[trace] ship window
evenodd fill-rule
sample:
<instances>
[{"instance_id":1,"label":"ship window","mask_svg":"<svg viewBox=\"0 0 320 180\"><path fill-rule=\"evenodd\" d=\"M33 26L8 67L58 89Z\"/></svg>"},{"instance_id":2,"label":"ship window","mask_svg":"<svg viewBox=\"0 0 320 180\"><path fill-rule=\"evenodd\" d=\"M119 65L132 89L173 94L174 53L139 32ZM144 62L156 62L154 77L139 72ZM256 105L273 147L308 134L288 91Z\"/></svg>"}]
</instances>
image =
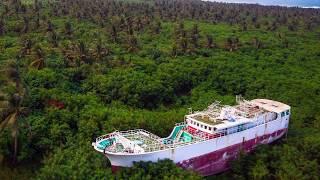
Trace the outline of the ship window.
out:
<instances>
[{"instance_id":1,"label":"ship window","mask_svg":"<svg viewBox=\"0 0 320 180\"><path fill-rule=\"evenodd\" d=\"M199 123L197 123L197 126L199 126Z\"/></svg>"},{"instance_id":2,"label":"ship window","mask_svg":"<svg viewBox=\"0 0 320 180\"><path fill-rule=\"evenodd\" d=\"M213 128L209 127L209 131L213 130L211 129Z\"/></svg>"},{"instance_id":3,"label":"ship window","mask_svg":"<svg viewBox=\"0 0 320 180\"><path fill-rule=\"evenodd\" d=\"M286 115L289 115L290 113L288 109L286 112Z\"/></svg>"},{"instance_id":4,"label":"ship window","mask_svg":"<svg viewBox=\"0 0 320 180\"><path fill-rule=\"evenodd\" d=\"M284 117L285 116L285 112L282 112L281 115L281 117Z\"/></svg>"},{"instance_id":5,"label":"ship window","mask_svg":"<svg viewBox=\"0 0 320 180\"><path fill-rule=\"evenodd\" d=\"M276 113L272 113L271 121L272 120L276 120L278 118L278 114Z\"/></svg>"},{"instance_id":6,"label":"ship window","mask_svg":"<svg viewBox=\"0 0 320 180\"><path fill-rule=\"evenodd\" d=\"M201 128L203 128L203 125L201 125Z\"/></svg>"},{"instance_id":7,"label":"ship window","mask_svg":"<svg viewBox=\"0 0 320 180\"><path fill-rule=\"evenodd\" d=\"M207 129L207 126L204 126L205 129Z\"/></svg>"}]
</instances>

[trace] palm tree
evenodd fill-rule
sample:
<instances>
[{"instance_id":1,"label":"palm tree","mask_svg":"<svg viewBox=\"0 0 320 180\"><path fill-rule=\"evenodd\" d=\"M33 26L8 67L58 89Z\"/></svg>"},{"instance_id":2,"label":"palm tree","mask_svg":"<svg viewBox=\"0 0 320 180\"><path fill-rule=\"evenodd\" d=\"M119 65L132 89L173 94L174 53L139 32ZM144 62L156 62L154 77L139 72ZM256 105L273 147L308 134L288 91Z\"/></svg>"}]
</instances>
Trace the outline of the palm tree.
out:
<instances>
[{"instance_id":1,"label":"palm tree","mask_svg":"<svg viewBox=\"0 0 320 180\"><path fill-rule=\"evenodd\" d=\"M184 53L186 53L188 49L188 39L186 38L182 38L184 37L180 38L180 42L179 40L180 43L179 43L181 51Z\"/></svg>"},{"instance_id":2,"label":"palm tree","mask_svg":"<svg viewBox=\"0 0 320 180\"><path fill-rule=\"evenodd\" d=\"M71 47L66 47L66 48L62 50L62 52L64 56L65 65L70 67L74 67L77 66L78 62L77 64L77 56L76 52L73 47L74 46L69 46Z\"/></svg>"},{"instance_id":3,"label":"palm tree","mask_svg":"<svg viewBox=\"0 0 320 180\"><path fill-rule=\"evenodd\" d=\"M262 46L262 42L256 37L254 37L252 41L252 45L257 49L260 49Z\"/></svg>"},{"instance_id":4,"label":"palm tree","mask_svg":"<svg viewBox=\"0 0 320 180\"><path fill-rule=\"evenodd\" d=\"M212 35L206 35L207 42L206 45L207 48L214 48L215 46Z\"/></svg>"},{"instance_id":5,"label":"palm tree","mask_svg":"<svg viewBox=\"0 0 320 180\"><path fill-rule=\"evenodd\" d=\"M138 42L137 38L133 35L128 35L128 48L127 48L129 52L133 52L137 50L138 48Z\"/></svg>"},{"instance_id":6,"label":"palm tree","mask_svg":"<svg viewBox=\"0 0 320 180\"><path fill-rule=\"evenodd\" d=\"M41 7L41 5L38 0L34 0L34 10L35 12L39 12Z\"/></svg>"},{"instance_id":7,"label":"palm tree","mask_svg":"<svg viewBox=\"0 0 320 180\"><path fill-rule=\"evenodd\" d=\"M159 21L157 21L154 28L154 32L157 34L159 34L162 28L161 26L161 22Z\"/></svg>"},{"instance_id":8,"label":"palm tree","mask_svg":"<svg viewBox=\"0 0 320 180\"><path fill-rule=\"evenodd\" d=\"M116 27L113 25L112 24L111 35L113 42L117 43L118 41L118 35Z\"/></svg>"},{"instance_id":9,"label":"palm tree","mask_svg":"<svg viewBox=\"0 0 320 180\"><path fill-rule=\"evenodd\" d=\"M43 51L41 47L38 44L35 48L36 58L35 60L31 62L29 66L38 69L38 70L43 68L45 64L43 63L45 63L44 60L44 56L45 56Z\"/></svg>"},{"instance_id":10,"label":"palm tree","mask_svg":"<svg viewBox=\"0 0 320 180\"><path fill-rule=\"evenodd\" d=\"M100 61L102 60L102 58L108 55L109 55L109 49L103 47L102 44L101 40L99 39L98 43L96 45L95 51L92 53L94 57Z\"/></svg>"},{"instance_id":11,"label":"palm tree","mask_svg":"<svg viewBox=\"0 0 320 180\"><path fill-rule=\"evenodd\" d=\"M238 49L239 43L239 38L237 37L229 37L226 42L225 47L231 52Z\"/></svg>"},{"instance_id":12,"label":"palm tree","mask_svg":"<svg viewBox=\"0 0 320 180\"><path fill-rule=\"evenodd\" d=\"M50 31L49 30L49 34L48 37L49 35L49 40L52 44L54 47L58 47L59 44L58 43L59 38L57 34L54 30Z\"/></svg>"},{"instance_id":13,"label":"palm tree","mask_svg":"<svg viewBox=\"0 0 320 180\"><path fill-rule=\"evenodd\" d=\"M80 41L78 45L78 53L80 58L78 59L81 61L87 64L91 64L93 62L90 59L89 55L88 50L85 43L83 42L85 41Z\"/></svg>"},{"instance_id":14,"label":"palm tree","mask_svg":"<svg viewBox=\"0 0 320 180\"><path fill-rule=\"evenodd\" d=\"M35 21L35 26L37 30L40 26L40 12L37 12L36 14Z\"/></svg>"},{"instance_id":15,"label":"palm tree","mask_svg":"<svg viewBox=\"0 0 320 180\"><path fill-rule=\"evenodd\" d=\"M78 67L82 64L84 63L87 64L92 64L92 58L90 53L89 55L89 50L83 41L78 42L80 43L68 45L62 49L63 55L64 53L65 61L66 65L70 67Z\"/></svg>"},{"instance_id":16,"label":"palm tree","mask_svg":"<svg viewBox=\"0 0 320 180\"><path fill-rule=\"evenodd\" d=\"M31 53L31 49L33 44L31 40L30 39L26 39L23 43L23 46L20 51L20 57L24 57L25 55L29 55Z\"/></svg>"},{"instance_id":17,"label":"palm tree","mask_svg":"<svg viewBox=\"0 0 320 180\"><path fill-rule=\"evenodd\" d=\"M177 45L175 44L173 44L171 54L174 58L175 57L178 55Z\"/></svg>"},{"instance_id":18,"label":"palm tree","mask_svg":"<svg viewBox=\"0 0 320 180\"><path fill-rule=\"evenodd\" d=\"M19 117L25 113L26 109L23 105L23 101L26 94L21 82L19 73L17 65L14 61L10 61L4 71L5 78L4 78L6 82L5 85L14 87L14 92L5 93L1 91L0 96L0 116L2 121L0 123L0 134L4 129L9 128L11 131L11 136L13 140L13 146L14 146L13 150L14 152L13 157L13 161L15 164L17 160L18 146L19 124Z\"/></svg>"},{"instance_id":19,"label":"palm tree","mask_svg":"<svg viewBox=\"0 0 320 180\"><path fill-rule=\"evenodd\" d=\"M4 35L5 31L5 24L2 18L0 20L0 36Z\"/></svg>"},{"instance_id":20,"label":"palm tree","mask_svg":"<svg viewBox=\"0 0 320 180\"><path fill-rule=\"evenodd\" d=\"M200 37L199 32L198 25L196 24L194 24L191 34L191 37L192 43L194 47L194 48L198 48L198 42Z\"/></svg>"},{"instance_id":21,"label":"palm tree","mask_svg":"<svg viewBox=\"0 0 320 180\"><path fill-rule=\"evenodd\" d=\"M29 19L27 17L23 17L24 25L24 26L22 30L23 33L27 33L29 30Z\"/></svg>"},{"instance_id":22,"label":"palm tree","mask_svg":"<svg viewBox=\"0 0 320 180\"><path fill-rule=\"evenodd\" d=\"M64 30L66 35L70 37L72 35L73 29L72 31L72 26L71 21L70 23L69 21L65 23L65 29Z\"/></svg>"},{"instance_id":23,"label":"palm tree","mask_svg":"<svg viewBox=\"0 0 320 180\"><path fill-rule=\"evenodd\" d=\"M49 20L48 19L47 26L47 31L50 32L54 30L54 27L51 21Z\"/></svg>"}]
</instances>

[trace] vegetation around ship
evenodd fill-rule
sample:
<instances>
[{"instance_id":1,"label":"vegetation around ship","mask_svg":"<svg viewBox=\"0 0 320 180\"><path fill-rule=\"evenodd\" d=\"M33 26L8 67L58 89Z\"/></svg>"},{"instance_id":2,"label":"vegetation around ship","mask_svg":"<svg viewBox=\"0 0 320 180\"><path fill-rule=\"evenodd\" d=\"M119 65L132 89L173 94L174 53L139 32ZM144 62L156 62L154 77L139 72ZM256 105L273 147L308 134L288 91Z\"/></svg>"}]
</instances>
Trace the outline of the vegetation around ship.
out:
<instances>
[{"instance_id":1,"label":"vegetation around ship","mask_svg":"<svg viewBox=\"0 0 320 180\"><path fill-rule=\"evenodd\" d=\"M142 128L164 137L169 135L175 123L183 120L183 115L188 112L188 106L200 111L215 100L220 100L224 104L234 104L234 95L241 94L248 99L259 98L267 98L283 102L293 107L288 138L272 146L262 146L251 156L241 155L229 172L208 178L269 179L318 179L320 174L320 10L272 7L202 2L195 0L118 1L106 0L1 0L0 5L0 109L1 113L0 130L0 179L97 179L104 178L161 179L200 178L196 174L178 168L169 161L163 161L159 163L137 163L134 168L122 171L115 175L111 174L110 164L107 159L92 149L91 142L97 136L111 131Z\"/></svg>"}]
</instances>

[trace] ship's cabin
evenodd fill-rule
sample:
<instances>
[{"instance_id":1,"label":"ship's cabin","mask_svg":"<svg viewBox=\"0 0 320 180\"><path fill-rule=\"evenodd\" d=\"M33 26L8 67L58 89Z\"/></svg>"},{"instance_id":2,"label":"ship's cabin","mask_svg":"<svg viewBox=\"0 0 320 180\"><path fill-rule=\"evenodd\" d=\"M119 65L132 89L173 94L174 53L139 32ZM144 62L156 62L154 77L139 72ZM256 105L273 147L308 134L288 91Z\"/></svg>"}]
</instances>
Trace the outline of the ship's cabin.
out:
<instances>
[{"instance_id":1,"label":"ship's cabin","mask_svg":"<svg viewBox=\"0 0 320 180\"><path fill-rule=\"evenodd\" d=\"M218 102L214 103L207 108L203 111L197 112L190 112L190 114L185 116L185 120L187 124L187 128L189 132L198 132L200 131L209 135L214 134L218 134L223 135L237 132L245 130L280 118L284 119L289 120L290 112L290 106L279 102L266 99L256 99L251 101L247 101L243 99L238 99L238 105L232 106L221 106Z\"/></svg>"}]
</instances>

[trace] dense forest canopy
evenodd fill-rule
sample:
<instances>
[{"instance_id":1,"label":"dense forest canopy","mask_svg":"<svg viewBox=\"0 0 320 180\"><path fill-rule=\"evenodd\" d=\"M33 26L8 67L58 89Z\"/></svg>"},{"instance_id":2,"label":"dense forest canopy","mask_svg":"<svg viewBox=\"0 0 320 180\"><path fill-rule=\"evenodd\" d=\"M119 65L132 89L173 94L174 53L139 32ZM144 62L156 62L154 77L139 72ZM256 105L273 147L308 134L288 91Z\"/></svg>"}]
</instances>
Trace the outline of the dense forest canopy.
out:
<instances>
[{"instance_id":1,"label":"dense forest canopy","mask_svg":"<svg viewBox=\"0 0 320 180\"><path fill-rule=\"evenodd\" d=\"M201 179L197 174L179 168L169 161L162 161L158 163L138 162L134 167L112 175L110 165L106 158L92 149L91 142L98 136L116 130L143 128L162 136L167 136L176 122L181 122L189 107L199 111L215 100L220 100L224 104L234 104L234 95L241 94L248 99L259 98L267 98L283 102L292 106L292 115L288 138L273 145L260 147L253 155L241 155L228 172L208 178L269 179L318 179L320 175L320 16L320 10L270 6L248 5L205 2L197 0L22 0L1 0L0 6L0 179L130 179L182 179Z\"/></svg>"}]
</instances>

